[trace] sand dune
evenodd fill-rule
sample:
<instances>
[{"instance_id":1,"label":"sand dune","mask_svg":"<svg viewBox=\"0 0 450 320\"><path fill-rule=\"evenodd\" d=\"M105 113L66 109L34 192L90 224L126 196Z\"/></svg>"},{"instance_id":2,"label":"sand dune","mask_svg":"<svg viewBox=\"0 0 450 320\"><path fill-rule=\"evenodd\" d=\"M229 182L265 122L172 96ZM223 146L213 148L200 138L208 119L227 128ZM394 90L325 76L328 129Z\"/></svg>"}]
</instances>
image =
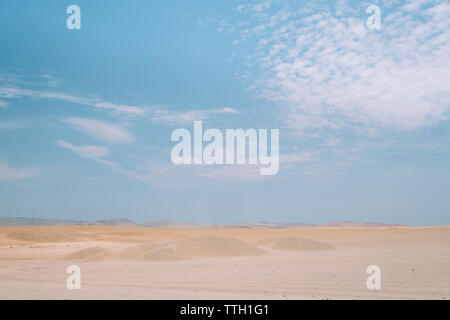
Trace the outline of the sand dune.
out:
<instances>
[{"instance_id":1,"label":"sand dune","mask_svg":"<svg viewBox=\"0 0 450 320\"><path fill-rule=\"evenodd\" d=\"M263 250L245 242L237 239L213 236L208 236L204 237L199 237L174 241L170 246L165 248L170 250L172 256L178 259L190 259L196 257L219 257L242 256L251 256L263 254Z\"/></svg>"},{"instance_id":2,"label":"sand dune","mask_svg":"<svg viewBox=\"0 0 450 320\"><path fill-rule=\"evenodd\" d=\"M65 256L64 257L65 260L88 261L92 261L99 260L108 256L109 254L108 250L104 248L97 246L95 247L91 247L79 250Z\"/></svg>"},{"instance_id":3,"label":"sand dune","mask_svg":"<svg viewBox=\"0 0 450 320\"><path fill-rule=\"evenodd\" d=\"M157 241L122 249L109 255L108 258L113 259L122 259L152 261L169 261L188 260L196 258L233 257L234 256L252 256L264 254L264 250L243 241L237 239L213 236L199 237L169 241Z\"/></svg>"},{"instance_id":4,"label":"sand dune","mask_svg":"<svg viewBox=\"0 0 450 320\"><path fill-rule=\"evenodd\" d=\"M17 227L0 227L0 299L108 299L113 298L160 299L450 299L450 227L379 227L375 228L351 227L245 228L150 228L130 226L51 226ZM68 290L66 286L66 268L73 263L81 268L82 290ZM367 290L367 266L376 264L382 269L382 289L378 291Z\"/></svg>"},{"instance_id":5,"label":"sand dune","mask_svg":"<svg viewBox=\"0 0 450 320\"><path fill-rule=\"evenodd\" d=\"M121 260L140 261L171 261L188 260L198 258L233 257L234 256L254 256L264 254L264 250L244 241L227 237L207 236L182 239L154 241L137 245L115 248L105 248L98 246L80 249L63 257L64 260L77 261Z\"/></svg>"},{"instance_id":6,"label":"sand dune","mask_svg":"<svg viewBox=\"0 0 450 320\"><path fill-rule=\"evenodd\" d=\"M263 246L276 250L301 251L330 250L335 248L327 243L316 241L310 240L300 237L294 237L272 237L263 239L257 242L257 244Z\"/></svg>"},{"instance_id":7,"label":"sand dune","mask_svg":"<svg viewBox=\"0 0 450 320\"><path fill-rule=\"evenodd\" d=\"M19 229L17 226L13 228L7 228L12 231L7 233L7 237L12 239L29 242L65 242L80 241L82 237L80 233L73 229L64 229L48 227L24 227Z\"/></svg>"}]
</instances>

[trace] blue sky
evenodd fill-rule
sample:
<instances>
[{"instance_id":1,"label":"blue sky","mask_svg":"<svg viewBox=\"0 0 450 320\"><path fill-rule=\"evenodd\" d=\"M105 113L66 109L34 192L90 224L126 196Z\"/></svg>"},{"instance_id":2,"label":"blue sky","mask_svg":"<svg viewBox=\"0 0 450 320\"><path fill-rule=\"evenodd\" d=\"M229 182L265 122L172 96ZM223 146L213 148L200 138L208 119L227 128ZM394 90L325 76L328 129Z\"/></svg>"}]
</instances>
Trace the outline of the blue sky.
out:
<instances>
[{"instance_id":1,"label":"blue sky","mask_svg":"<svg viewBox=\"0 0 450 320\"><path fill-rule=\"evenodd\" d=\"M268 221L316 223L340 220L369 221L418 225L450 224L450 125L448 118L450 103L450 5L445 1L245 1L21 1L0 0L0 216L94 219L124 217L140 222L156 220L180 220L225 223L247 221ZM174 166L170 160L171 132L177 128L192 129L194 120L203 120L205 128L280 128L280 172L274 176L261 176L255 166ZM66 29L67 8L71 3L81 7L81 30ZM381 30L368 30L366 9L372 3L381 8Z\"/></svg>"}]
</instances>

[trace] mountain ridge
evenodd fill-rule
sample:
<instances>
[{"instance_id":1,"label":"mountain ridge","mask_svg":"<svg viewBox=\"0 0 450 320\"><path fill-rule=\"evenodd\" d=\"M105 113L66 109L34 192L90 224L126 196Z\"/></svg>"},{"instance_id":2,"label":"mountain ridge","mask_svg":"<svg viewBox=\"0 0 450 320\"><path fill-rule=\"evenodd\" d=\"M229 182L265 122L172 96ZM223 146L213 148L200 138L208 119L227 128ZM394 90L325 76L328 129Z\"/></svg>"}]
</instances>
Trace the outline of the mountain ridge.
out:
<instances>
[{"instance_id":1,"label":"mountain ridge","mask_svg":"<svg viewBox=\"0 0 450 320\"><path fill-rule=\"evenodd\" d=\"M0 226L89 226L138 226L154 228L253 228L281 228L304 227L387 227L406 226L406 225L378 223L374 222L336 221L317 224L300 223L296 222L286 223L281 223L264 221L258 222L247 222L224 224L217 224L200 222L182 221L153 221L142 223L136 223L126 218L116 218L97 220L81 220L59 219L32 218L18 217L0 217Z\"/></svg>"}]
</instances>

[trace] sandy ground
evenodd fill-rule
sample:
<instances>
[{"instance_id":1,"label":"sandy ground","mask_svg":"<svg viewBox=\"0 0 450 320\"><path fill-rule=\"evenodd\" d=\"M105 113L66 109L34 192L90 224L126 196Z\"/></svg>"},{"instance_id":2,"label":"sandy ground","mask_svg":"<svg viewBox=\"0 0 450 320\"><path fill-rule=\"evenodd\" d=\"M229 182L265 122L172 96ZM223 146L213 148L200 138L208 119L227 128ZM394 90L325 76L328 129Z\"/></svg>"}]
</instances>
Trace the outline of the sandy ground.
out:
<instances>
[{"instance_id":1,"label":"sandy ground","mask_svg":"<svg viewBox=\"0 0 450 320\"><path fill-rule=\"evenodd\" d=\"M0 299L450 299L450 227L334 228L250 229L174 229L131 227L94 227L84 226L52 227L0 227ZM81 269L81 290L68 290L66 284L68 265L78 265ZM381 269L381 290L368 290L366 284L368 265L378 265Z\"/></svg>"}]
</instances>

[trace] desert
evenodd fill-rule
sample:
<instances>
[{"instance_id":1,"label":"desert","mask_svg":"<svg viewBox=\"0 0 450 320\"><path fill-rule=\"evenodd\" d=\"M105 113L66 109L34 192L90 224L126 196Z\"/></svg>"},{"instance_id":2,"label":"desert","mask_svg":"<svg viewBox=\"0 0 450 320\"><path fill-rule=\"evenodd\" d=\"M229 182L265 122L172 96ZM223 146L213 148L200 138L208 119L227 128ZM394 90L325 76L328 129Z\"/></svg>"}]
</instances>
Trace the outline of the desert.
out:
<instances>
[{"instance_id":1,"label":"desert","mask_svg":"<svg viewBox=\"0 0 450 320\"><path fill-rule=\"evenodd\" d=\"M343 227L235 228L216 227L192 228L125 226L6 226L0 227L0 299L450 299L450 226L418 227L395 226L383 227ZM378 265L381 271L381 290L369 290L366 285L368 265ZM66 269L72 264L80 267L81 290L69 290L66 285L67 276Z\"/></svg>"}]
</instances>

